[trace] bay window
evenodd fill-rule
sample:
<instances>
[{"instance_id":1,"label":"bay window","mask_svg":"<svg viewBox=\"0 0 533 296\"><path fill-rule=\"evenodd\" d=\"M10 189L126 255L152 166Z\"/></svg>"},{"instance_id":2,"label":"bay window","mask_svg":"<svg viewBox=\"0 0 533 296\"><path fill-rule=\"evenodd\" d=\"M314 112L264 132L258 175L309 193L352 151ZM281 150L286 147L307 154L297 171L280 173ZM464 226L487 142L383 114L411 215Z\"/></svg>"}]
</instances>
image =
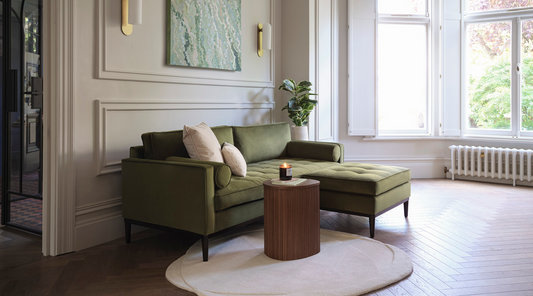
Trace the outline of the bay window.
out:
<instances>
[{"instance_id":1,"label":"bay window","mask_svg":"<svg viewBox=\"0 0 533 296\"><path fill-rule=\"evenodd\" d=\"M348 86L349 98L349 135L380 136L414 136L431 135L432 126L432 106L430 98L431 68L431 24L430 19L431 3L427 0L348 0L350 14L349 25L349 82Z\"/></svg>"},{"instance_id":2,"label":"bay window","mask_svg":"<svg viewBox=\"0 0 533 296\"><path fill-rule=\"evenodd\" d=\"M464 37L463 42L465 57L464 61L463 94L464 122L463 127L466 135L500 136L517 137L533 137L533 1L499 1L467 0L465 10L463 32Z\"/></svg>"},{"instance_id":3,"label":"bay window","mask_svg":"<svg viewBox=\"0 0 533 296\"><path fill-rule=\"evenodd\" d=\"M349 10L348 49L348 127L349 135L372 137L471 137L520 138L531 139L533 135L533 0L349 0L348 5Z\"/></svg>"},{"instance_id":4,"label":"bay window","mask_svg":"<svg viewBox=\"0 0 533 296\"><path fill-rule=\"evenodd\" d=\"M429 37L430 28L429 9L427 1L419 0L379 0L378 5L377 64L377 95L378 135L394 135L429 134L429 122L428 118L430 105L428 88L429 76Z\"/></svg>"}]
</instances>

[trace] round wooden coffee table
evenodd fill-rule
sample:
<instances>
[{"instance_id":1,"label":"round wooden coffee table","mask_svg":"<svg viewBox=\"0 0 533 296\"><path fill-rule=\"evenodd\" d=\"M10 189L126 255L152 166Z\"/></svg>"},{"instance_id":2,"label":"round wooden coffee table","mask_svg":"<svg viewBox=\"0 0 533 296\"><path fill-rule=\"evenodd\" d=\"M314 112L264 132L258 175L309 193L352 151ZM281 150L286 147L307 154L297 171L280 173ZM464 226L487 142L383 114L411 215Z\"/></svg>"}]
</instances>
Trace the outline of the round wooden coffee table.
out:
<instances>
[{"instance_id":1,"label":"round wooden coffee table","mask_svg":"<svg viewBox=\"0 0 533 296\"><path fill-rule=\"evenodd\" d=\"M279 260L293 260L305 258L316 254L320 252L320 216L319 181L308 179L308 180L296 186L281 185L274 185L271 180L263 182L264 188L264 252L268 257Z\"/></svg>"}]
</instances>

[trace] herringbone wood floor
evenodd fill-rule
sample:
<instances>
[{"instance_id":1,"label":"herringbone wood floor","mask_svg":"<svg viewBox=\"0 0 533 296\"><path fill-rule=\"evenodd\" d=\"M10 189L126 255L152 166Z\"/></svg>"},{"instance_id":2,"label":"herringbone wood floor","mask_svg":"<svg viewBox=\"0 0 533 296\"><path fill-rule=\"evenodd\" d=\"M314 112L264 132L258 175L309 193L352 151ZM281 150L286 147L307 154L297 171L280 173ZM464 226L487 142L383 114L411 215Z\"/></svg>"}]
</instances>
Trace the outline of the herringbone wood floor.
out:
<instances>
[{"instance_id":1,"label":"herringbone wood floor","mask_svg":"<svg viewBox=\"0 0 533 296\"><path fill-rule=\"evenodd\" d=\"M399 247L410 255L414 264L414 272L410 277L396 284L376 292L370 295L533 295L533 188L449 180L413 180L413 187L408 220L403 218L403 208L399 207L379 217L376 223L376 239ZM131 245L126 245L122 239L82 251L53 258L41 257L40 242L33 237L16 231L4 229L0 236L0 295L195 295L175 288L163 277L166 267L183 254L196 240L195 236L169 234L151 230L133 235ZM368 224L365 218L328 212L321 212L321 227L368 236Z\"/></svg>"}]
</instances>

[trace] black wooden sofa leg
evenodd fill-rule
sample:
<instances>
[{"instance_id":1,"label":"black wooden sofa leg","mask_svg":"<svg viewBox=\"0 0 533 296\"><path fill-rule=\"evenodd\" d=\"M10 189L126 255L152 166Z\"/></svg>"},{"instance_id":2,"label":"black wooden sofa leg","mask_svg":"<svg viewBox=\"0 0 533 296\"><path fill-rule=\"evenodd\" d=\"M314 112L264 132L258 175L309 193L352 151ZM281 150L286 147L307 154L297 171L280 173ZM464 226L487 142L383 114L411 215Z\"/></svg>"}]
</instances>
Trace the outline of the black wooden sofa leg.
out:
<instances>
[{"instance_id":1,"label":"black wooden sofa leg","mask_svg":"<svg viewBox=\"0 0 533 296\"><path fill-rule=\"evenodd\" d=\"M204 235L202 239L202 245L203 261L206 262L208 261L208 236L206 235Z\"/></svg>"},{"instance_id":2,"label":"black wooden sofa leg","mask_svg":"<svg viewBox=\"0 0 533 296\"><path fill-rule=\"evenodd\" d=\"M408 216L408 209L409 201L407 201L403 204L404 206L404 217L407 218Z\"/></svg>"},{"instance_id":3,"label":"black wooden sofa leg","mask_svg":"<svg viewBox=\"0 0 533 296\"><path fill-rule=\"evenodd\" d=\"M375 216L370 216L369 218L370 234L370 238L374 238L375 226Z\"/></svg>"},{"instance_id":4,"label":"black wooden sofa leg","mask_svg":"<svg viewBox=\"0 0 533 296\"><path fill-rule=\"evenodd\" d=\"M131 223L128 221L126 220L124 221L125 225L125 233L126 243L129 244L131 240Z\"/></svg>"}]
</instances>

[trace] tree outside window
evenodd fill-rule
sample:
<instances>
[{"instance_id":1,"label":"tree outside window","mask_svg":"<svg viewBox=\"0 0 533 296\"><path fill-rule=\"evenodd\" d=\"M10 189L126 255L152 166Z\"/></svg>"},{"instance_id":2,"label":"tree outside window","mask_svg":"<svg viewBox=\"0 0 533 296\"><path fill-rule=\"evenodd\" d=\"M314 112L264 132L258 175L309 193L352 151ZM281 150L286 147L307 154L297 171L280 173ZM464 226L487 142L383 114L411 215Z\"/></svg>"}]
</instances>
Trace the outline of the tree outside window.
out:
<instances>
[{"instance_id":1,"label":"tree outside window","mask_svg":"<svg viewBox=\"0 0 533 296\"><path fill-rule=\"evenodd\" d=\"M468 109L469 107L467 127L477 129L511 130L512 126L512 99L511 76L516 73L511 65L512 53L512 21L495 21L494 22L472 23L467 25L467 57ZM521 103L520 109L521 113L521 127L523 131L533 131L533 20L528 20L518 21L521 31L521 40L516 44L521 44L521 53L520 70L521 74L520 91ZM533 6L533 0L512 1L496 0L472 0L468 2L467 11L478 12L493 10L503 10Z\"/></svg>"}]
</instances>

